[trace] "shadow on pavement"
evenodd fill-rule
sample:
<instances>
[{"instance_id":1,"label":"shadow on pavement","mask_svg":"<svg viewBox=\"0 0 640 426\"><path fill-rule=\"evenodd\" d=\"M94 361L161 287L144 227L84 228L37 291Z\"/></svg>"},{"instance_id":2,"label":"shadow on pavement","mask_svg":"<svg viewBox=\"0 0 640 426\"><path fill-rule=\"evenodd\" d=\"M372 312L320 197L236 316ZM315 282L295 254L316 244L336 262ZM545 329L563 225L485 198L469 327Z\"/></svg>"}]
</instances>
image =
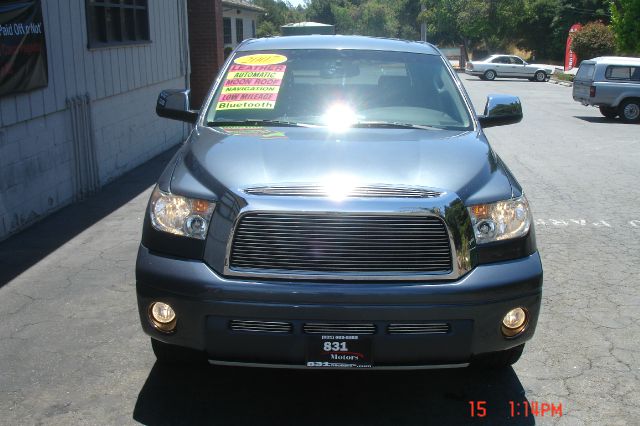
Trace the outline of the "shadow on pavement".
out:
<instances>
[{"instance_id":1,"label":"shadow on pavement","mask_svg":"<svg viewBox=\"0 0 640 426\"><path fill-rule=\"evenodd\" d=\"M465 79L465 84L468 80L468 82L480 82L485 84L489 83L493 83L508 82L514 83L518 82L523 83L530 83L528 84L535 83L525 78L498 78L494 80L489 81L483 80L478 77L474 76L469 76L470 78L466 80Z\"/></svg>"},{"instance_id":2,"label":"shadow on pavement","mask_svg":"<svg viewBox=\"0 0 640 426\"><path fill-rule=\"evenodd\" d=\"M175 152L178 147L174 147L152 159L105 186L101 191L81 202L75 203L56 212L22 232L15 235L0 243L0 288L17 276L37 263L80 233L122 206L154 184L162 171Z\"/></svg>"},{"instance_id":3,"label":"shadow on pavement","mask_svg":"<svg viewBox=\"0 0 640 426\"><path fill-rule=\"evenodd\" d=\"M251 425L428 425L504 424L515 425L534 425L534 417L510 417L510 401L521 402L526 400L525 392L513 368L496 371L479 371L470 369L373 372L280 370L230 367L175 367L156 363L139 394L133 415L134 420L148 425L181 424ZM486 414L485 418L471 417L469 401L486 401Z\"/></svg>"},{"instance_id":4,"label":"shadow on pavement","mask_svg":"<svg viewBox=\"0 0 640 426\"><path fill-rule=\"evenodd\" d=\"M623 122L619 119L610 119L605 117L589 116L576 116L574 117L584 121L592 123L609 124L628 124Z\"/></svg>"}]
</instances>

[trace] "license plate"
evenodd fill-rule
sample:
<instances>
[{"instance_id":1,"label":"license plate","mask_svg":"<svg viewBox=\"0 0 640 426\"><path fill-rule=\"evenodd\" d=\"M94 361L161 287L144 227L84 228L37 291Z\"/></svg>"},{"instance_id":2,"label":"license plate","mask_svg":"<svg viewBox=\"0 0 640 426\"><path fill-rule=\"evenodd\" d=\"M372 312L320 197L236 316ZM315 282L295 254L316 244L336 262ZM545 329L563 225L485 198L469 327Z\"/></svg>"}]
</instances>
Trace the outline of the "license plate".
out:
<instances>
[{"instance_id":1,"label":"license plate","mask_svg":"<svg viewBox=\"0 0 640 426\"><path fill-rule=\"evenodd\" d=\"M307 367L346 368L372 368L372 340L369 336L349 335L321 335L308 337L307 346Z\"/></svg>"}]
</instances>

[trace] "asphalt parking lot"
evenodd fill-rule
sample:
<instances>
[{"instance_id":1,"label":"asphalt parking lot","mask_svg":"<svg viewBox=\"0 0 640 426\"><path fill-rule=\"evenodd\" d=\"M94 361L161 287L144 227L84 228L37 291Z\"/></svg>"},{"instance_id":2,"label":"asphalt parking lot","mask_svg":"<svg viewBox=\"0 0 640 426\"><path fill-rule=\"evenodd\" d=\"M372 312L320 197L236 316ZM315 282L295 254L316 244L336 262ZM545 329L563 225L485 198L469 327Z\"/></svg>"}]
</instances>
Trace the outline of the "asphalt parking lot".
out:
<instances>
[{"instance_id":1,"label":"asphalt parking lot","mask_svg":"<svg viewBox=\"0 0 640 426\"><path fill-rule=\"evenodd\" d=\"M543 308L535 338L528 344L521 360L512 368L497 372L462 370L407 372L315 372L229 368L169 368L156 364L147 338L140 329L135 299L134 266L145 204L151 189L170 152L150 162L109 185L95 197L65 209L0 245L0 424L163 424L322 425L326 424L373 425L480 424L640 425L640 291L640 127L602 118L596 109L583 107L571 99L571 88L522 80L485 81L461 75L465 85L480 113L488 93L507 93L521 96L525 117L520 124L486 130L492 144L522 184L532 205L545 274ZM486 416L471 417L471 406L485 400ZM524 402L538 409L538 415L524 411Z\"/></svg>"}]
</instances>

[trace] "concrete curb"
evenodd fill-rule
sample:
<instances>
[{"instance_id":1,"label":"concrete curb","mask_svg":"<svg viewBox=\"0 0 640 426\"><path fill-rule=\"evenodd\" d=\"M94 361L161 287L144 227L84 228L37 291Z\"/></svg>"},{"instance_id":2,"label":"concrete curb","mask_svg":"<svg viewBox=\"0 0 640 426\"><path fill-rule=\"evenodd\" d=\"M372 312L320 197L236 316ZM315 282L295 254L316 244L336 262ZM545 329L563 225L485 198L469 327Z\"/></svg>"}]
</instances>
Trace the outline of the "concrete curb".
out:
<instances>
[{"instance_id":1,"label":"concrete curb","mask_svg":"<svg viewBox=\"0 0 640 426\"><path fill-rule=\"evenodd\" d=\"M547 82L554 84L563 86L567 87L571 87L573 86L573 82L567 81L563 81L551 79Z\"/></svg>"}]
</instances>

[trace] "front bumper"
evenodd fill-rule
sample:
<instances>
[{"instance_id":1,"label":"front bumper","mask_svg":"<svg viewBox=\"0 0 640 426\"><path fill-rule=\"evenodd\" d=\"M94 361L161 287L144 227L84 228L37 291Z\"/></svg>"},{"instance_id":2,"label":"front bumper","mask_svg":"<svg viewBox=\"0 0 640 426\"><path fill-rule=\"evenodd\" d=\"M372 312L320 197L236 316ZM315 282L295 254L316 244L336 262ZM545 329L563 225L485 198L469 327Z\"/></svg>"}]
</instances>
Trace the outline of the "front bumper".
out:
<instances>
[{"instance_id":1,"label":"front bumper","mask_svg":"<svg viewBox=\"0 0 640 426\"><path fill-rule=\"evenodd\" d=\"M351 283L331 282L300 282L228 279L217 274L203 262L180 259L158 255L141 245L136 268L139 311L143 330L153 338L168 343L205 351L211 361L223 363L242 363L269 366L304 366L309 335L302 330L308 322L373 324L375 332L371 335L374 367L408 367L415 368L438 365L466 365L474 355L507 349L521 344L533 337L541 304L542 268L538 252L519 260L478 266L459 280L446 282ZM165 335L152 327L147 317L149 304L154 301L169 303L176 311L177 324L175 333ZM503 338L500 329L501 319L507 311L518 306L526 308L530 315L528 326L522 334L512 339ZM437 334L388 334L388 325L422 322L449 323L449 332ZM291 324L290 332L276 333L232 330L229 323L233 320L285 322Z\"/></svg>"},{"instance_id":2,"label":"front bumper","mask_svg":"<svg viewBox=\"0 0 640 426\"><path fill-rule=\"evenodd\" d=\"M475 70L465 69L465 73L469 75L476 76L481 76L483 75L483 71L479 71Z\"/></svg>"}]
</instances>

